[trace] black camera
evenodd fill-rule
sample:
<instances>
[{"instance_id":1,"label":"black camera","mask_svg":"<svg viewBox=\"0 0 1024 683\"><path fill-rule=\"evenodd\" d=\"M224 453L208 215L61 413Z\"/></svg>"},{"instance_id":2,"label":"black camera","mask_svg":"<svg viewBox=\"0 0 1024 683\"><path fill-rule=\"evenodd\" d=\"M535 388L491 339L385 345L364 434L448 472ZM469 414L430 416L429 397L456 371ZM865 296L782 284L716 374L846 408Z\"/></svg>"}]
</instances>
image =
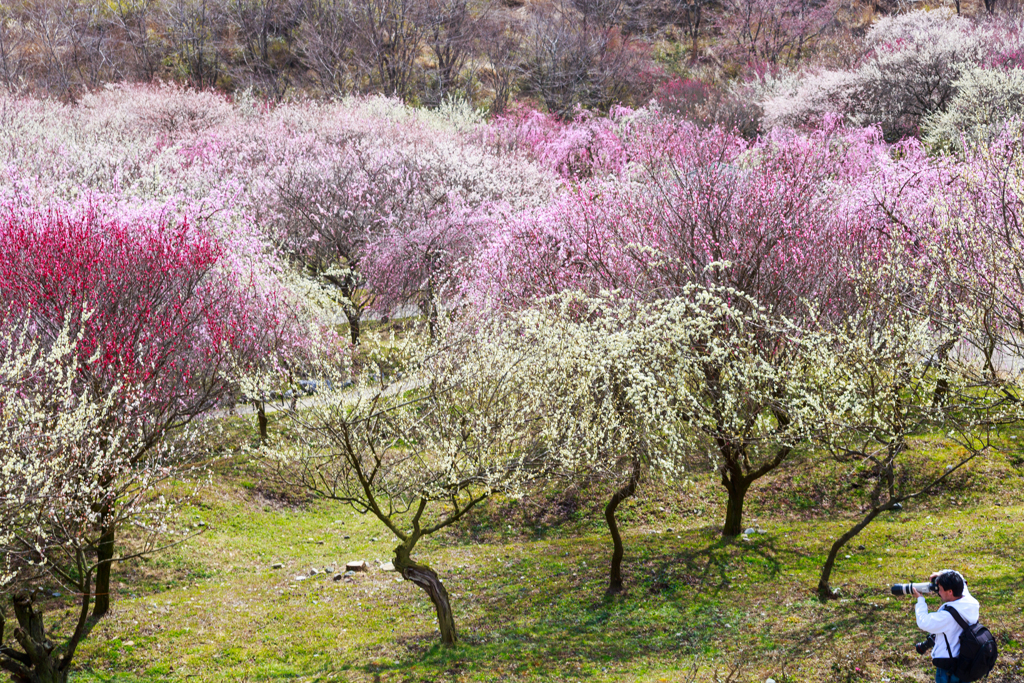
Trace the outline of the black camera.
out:
<instances>
[{"instance_id":1,"label":"black camera","mask_svg":"<svg viewBox=\"0 0 1024 683\"><path fill-rule=\"evenodd\" d=\"M898 596L911 595L914 588L919 593L923 595L937 592L937 585L932 581L928 582L916 583L896 584L891 587L891 591L894 596Z\"/></svg>"},{"instance_id":2,"label":"black camera","mask_svg":"<svg viewBox=\"0 0 1024 683\"><path fill-rule=\"evenodd\" d=\"M933 648L935 641L935 634L931 634L923 641L915 644L915 649L919 655L923 655Z\"/></svg>"}]
</instances>

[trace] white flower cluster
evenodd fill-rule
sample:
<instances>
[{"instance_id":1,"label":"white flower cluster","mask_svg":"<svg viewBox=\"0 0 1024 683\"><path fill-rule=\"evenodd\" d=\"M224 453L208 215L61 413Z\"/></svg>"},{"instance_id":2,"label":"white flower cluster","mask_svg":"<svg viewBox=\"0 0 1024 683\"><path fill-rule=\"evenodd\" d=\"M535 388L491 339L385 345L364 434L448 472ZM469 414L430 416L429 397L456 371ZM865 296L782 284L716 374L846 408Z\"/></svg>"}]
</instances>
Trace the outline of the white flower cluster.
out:
<instances>
[{"instance_id":1,"label":"white flower cluster","mask_svg":"<svg viewBox=\"0 0 1024 683\"><path fill-rule=\"evenodd\" d=\"M149 548L165 531L172 501L157 495L154 488L172 474L172 447L167 445L144 449L138 440L137 405L128 386L115 386L103 397L83 390L79 341L66 327L51 343L42 343L28 328L11 325L9 319L0 332L0 563L0 587L18 579L19 574L44 571L78 591L88 592L88 579L94 571L94 554L103 528L133 524L139 531L140 548ZM145 458L133 457L146 450Z\"/></svg>"}]
</instances>

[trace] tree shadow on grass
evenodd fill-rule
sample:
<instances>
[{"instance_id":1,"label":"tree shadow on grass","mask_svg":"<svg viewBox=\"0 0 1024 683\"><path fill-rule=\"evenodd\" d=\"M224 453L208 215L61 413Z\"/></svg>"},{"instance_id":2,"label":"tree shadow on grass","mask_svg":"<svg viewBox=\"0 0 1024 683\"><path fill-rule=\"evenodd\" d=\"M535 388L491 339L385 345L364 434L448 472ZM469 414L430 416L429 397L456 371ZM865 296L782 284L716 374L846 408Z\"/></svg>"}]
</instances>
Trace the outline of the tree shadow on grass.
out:
<instances>
[{"instance_id":1,"label":"tree shadow on grass","mask_svg":"<svg viewBox=\"0 0 1024 683\"><path fill-rule=\"evenodd\" d=\"M737 581L737 577L750 582L774 580L782 576L786 558L806 557L806 554L792 549L781 549L770 537L759 537L747 541L736 539L721 539L697 549L684 549L672 554L666 554L647 563L647 573L651 578L651 592L672 592L680 585L695 589L695 593L687 594L687 599L698 599L706 593L716 594L744 581Z\"/></svg>"},{"instance_id":2,"label":"tree shadow on grass","mask_svg":"<svg viewBox=\"0 0 1024 683\"><path fill-rule=\"evenodd\" d=\"M565 679L582 680L605 667L650 659L668 662L701 656L715 649L728 608L723 613L719 594L732 588L734 572L742 571L746 580L765 583L781 575L785 558L795 551L779 549L770 537L748 542L717 540L691 548L667 549L665 537L650 535L631 538L627 546L627 593L606 599L595 576L575 585L565 572L537 577L544 588L506 592L502 600L488 605L488 612L460 623L461 645L451 650L436 646L436 636L401 639L399 660L376 674L413 677L394 680L430 680L431 675L457 670L500 679L510 671L524 680ZM603 570L607 564L606 554L594 548L584 559Z\"/></svg>"}]
</instances>

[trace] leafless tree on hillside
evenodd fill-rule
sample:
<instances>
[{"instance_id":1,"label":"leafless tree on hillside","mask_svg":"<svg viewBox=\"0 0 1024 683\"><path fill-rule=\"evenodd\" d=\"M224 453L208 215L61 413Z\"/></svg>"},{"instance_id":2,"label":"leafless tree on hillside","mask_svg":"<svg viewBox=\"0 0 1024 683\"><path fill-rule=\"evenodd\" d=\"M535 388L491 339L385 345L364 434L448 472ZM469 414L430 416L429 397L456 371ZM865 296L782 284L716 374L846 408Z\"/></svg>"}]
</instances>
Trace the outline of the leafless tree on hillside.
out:
<instances>
[{"instance_id":1,"label":"leafless tree on hillside","mask_svg":"<svg viewBox=\"0 0 1024 683\"><path fill-rule=\"evenodd\" d=\"M14 12L7 6L0 6L0 84L10 93L19 92L24 86L24 77L27 66L24 50L25 38L25 31Z\"/></svg>"},{"instance_id":2,"label":"leafless tree on hillside","mask_svg":"<svg viewBox=\"0 0 1024 683\"><path fill-rule=\"evenodd\" d=\"M438 104L454 90L460 86L461 73L474 49L481 18L471 12L469 0L424 0L417 17L424 34L425 41L437 64L433 69L434 80L427 99L433 104Z\"/></svg>"},{"instance_id":3,"label":"leafless tree on hillside","mask_svg":"<svg viewBox=\"0 0 1024 683\"><path fill-rule=\"evenodd\" d=\"M83 88L95 87L107 80L121 76L118 66L109 56L109 26L102 18L103 8L96 2L77 2L73 0L51 0L28 5L24 19L27 35L23 50L35 57L32 71L34 84L41 92L72 101Z\"/></svg>"},{"instance_id":4,"label":"leafless tree on hillside","mask_svg":"<svg viewBox=\"0 0 1024 683\"><path fill-rule=\"evenodd\" d=\"M502 21L488 19L482 27L482 40L483 48L489 62L489 69L484 72L484 78L494 91L494 96L491 106L491 115L500 115L505 111L520 73L520 65L525 37L522 23L514 19Z\"/></svg>"},{"instance_id":5,"label":"leafless tree on hillside","mask_svg":"<svg viewBox=\"0 0 1024 683\"><path fill-rule=\"evenodd\" d=\"M154 19L154 0L111 0L110 7L113 14L112 21L120 30L123 43L127 45L131 63L130 72L133 78L143 81L150 81L156 76L162 56L160 49L153 37L151 23ZM128 54L122 56L128 62Z\"/></svg>"},{"instance_id":6,"label":"leafless tree on hillside","mask_svg":"<svg viewBox=\"0 0 1024 683\"><path fill-rule=\"evenodd\" d=\"M356 84L356 74L353 61L353 33L352 10L347 0L311 0L304 5L297 44L307 66L315 73L317 81L324 92L331 95L343 95L352 92Z\"/></svg>"},{"instance_id":7,"label":"leafless tree on hillside","mask_svg":"<svg viewBox=\"0 0 1024 683\"><path fill-rule=\"evenodd\" d=\"M187 78L192 85L198 88L213 87L216 83L220 68L219 61L214 42L215 32L219 17L214 0L172 0L166 8L167 32L180 76Z\"/></svg>"},{"instance_id":8,"label":"leafless tree on hillside","mask_svg":"<svg viewBox=\"0 0 1024 683\"><path fill-rule=\"evenodd\" d=\"M617 102L632 100L645 86L641 73L639 54L613 22L616 16L618 3L607 0L574 0L551 10L537 12L531 21L526 42L527 63L523 81L524 90L542 99L549 111L561 117L570 117L577 106L606 109ZM578 2L583 11L575 7Z\"/></svg>"},{"instance_id":9,"label":"leafless tree on hillside","mask_svg":"<svg viewBox=\"0 0 1024 683\"><path fill-rule=\"evenodd\" d=\"M283 54L279 46L282 42L288 43L293 31L299 24L300 8L286 0L229 0L228 11L232 27L235 31L246 70L240 79L250 82L265 94L278 98L283 95L288 79L288 69L284 68L292 61L291 50Z\"/></svg>"},{"instance_id":10,"label":"leafless tree on hillside","mask_svg":"<svg viewBox=\"0 0 1024 683\"><path fill-rule=\"evenodd\" d=\"M372 91L383 90L385 94L408 100L412 94L416 71L416 61L419 56L424 30L416 21L415 13L419 0L365 0L353 6L353 24L357 47L354 53L355 61L368 81L365 85Z\"/></svg>"},{"instance_id":11,"label":"leafless tree on hillside","mask_svg":"<svg viewBox=\"0 0 1024 683\"><path fill-rule=\"evenodd\" d=\"M691 52L691 61L697 61L699 53L699 40L704 21L704 7L709 4L709 0L671 0L668 4L671 22L679 27L685 37L689 39Z\"/></svg>"}]
</instances>

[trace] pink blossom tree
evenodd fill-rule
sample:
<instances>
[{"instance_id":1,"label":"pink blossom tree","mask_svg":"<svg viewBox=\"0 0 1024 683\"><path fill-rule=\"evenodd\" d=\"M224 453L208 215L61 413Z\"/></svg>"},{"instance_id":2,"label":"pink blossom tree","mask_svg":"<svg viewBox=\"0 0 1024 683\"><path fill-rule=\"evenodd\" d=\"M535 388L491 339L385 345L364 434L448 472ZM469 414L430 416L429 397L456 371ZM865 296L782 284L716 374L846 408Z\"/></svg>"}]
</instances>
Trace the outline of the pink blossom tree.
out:
<instances>
[{"instance_id":1,"label":"pink blossom tree","mask_svg":"<svg viewBox=\"0 0 1024 683\"><path fill-rule=\"evenodd\" d=\"M778 134L752 144L718 129L709 132L656 119L635 129L629 152L631 173L581 183L547 207L523 214L501 231L493 247L481 260L482 281L479 296L492 304L521 308L538 298L565 290L616 291L622 296L644 300L672 298L694 284L723 291L736 291L738 308L753 300L770 317L784 316L796 322L806 317L809 303L837 317L850 305L845 252L870 247L871 236L858 225L841 219L844 190L885 155L876 134L833 127L808 136ZM715 429L716 465L729 498L724 533L730 537L740 533L744 497L752 484L782 463L793 450L793 441L782 439L776 449L765 447L762 436L735 430L743 421L725 421ZM779 377L785 376L784 366L799 362L784 336L766 333L758 340L764 362L778 361ZM708 406L726 394L718 390L713 371L704 384ZM765 403L750 404L751 420L779 402L764 390ZM788 419L780 412L779 425Z\"/></svg>"}]
</instances>

